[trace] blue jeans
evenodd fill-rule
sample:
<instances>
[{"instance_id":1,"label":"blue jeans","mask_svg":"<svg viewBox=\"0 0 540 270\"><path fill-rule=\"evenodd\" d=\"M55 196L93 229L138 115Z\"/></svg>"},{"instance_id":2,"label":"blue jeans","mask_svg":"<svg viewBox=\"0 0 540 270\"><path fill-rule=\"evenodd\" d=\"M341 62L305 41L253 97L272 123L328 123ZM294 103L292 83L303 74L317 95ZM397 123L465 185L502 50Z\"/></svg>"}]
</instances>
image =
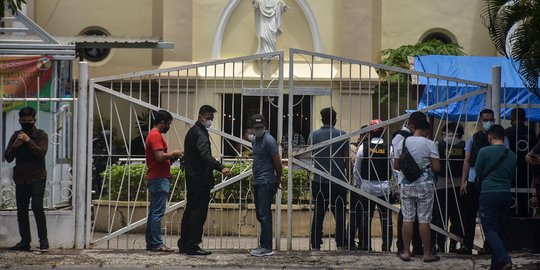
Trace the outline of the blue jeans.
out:
<instances>
[{"instance_id":1,"label":"blue jeans","mask_svg":"<svg viewBox=\"0 0 540 270\"><path fill-rule=\"evenodd\" d=\"M480 210L479 208L482 226L488 243L493 253L491 260L491 269L499 269L512 261L504 246L505 242L505 237L509 223L511 214L512 194L509 192L487 192L480 194Z\"/></svg>"},{"instance_id":2,"label":"blue jeans","mask_svg":"<svg viewBox=\"0 0 540 270\"><path fill-rule=\"evenodd\" d=\"M159 247L163 245L163 240L161 234L161 220L164 215L169 192L169 179L165 178L158 178L156 179L149 179L147 183L148 192L150 193L150 205L148 215L146 234L146 248L150 249Z\"/></svg>"},{"instance_id":3,"label":"blue jeans","mask_svg":"<svg viewBox=\"0 0 540 270\"><path fill-rule=\"evenodd\" d=\"M277 191L277 184L274 182L270 182L272 183L258 184L254 185L254 196L257 220L260 222L261 228L260 238L260 242L259 246L268 249L272 250L272 212L271 207L272 199Z\"/></svg>"}]
</instances>

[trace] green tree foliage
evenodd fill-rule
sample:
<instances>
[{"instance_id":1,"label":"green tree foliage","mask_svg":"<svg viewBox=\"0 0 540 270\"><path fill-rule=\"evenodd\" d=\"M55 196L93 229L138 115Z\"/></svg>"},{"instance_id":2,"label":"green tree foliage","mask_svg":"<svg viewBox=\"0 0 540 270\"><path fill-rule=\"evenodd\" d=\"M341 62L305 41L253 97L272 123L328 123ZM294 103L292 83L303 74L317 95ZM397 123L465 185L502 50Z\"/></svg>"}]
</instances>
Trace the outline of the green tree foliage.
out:
<instances>
[{"instance_id":1,"label":"green tree foliage","mask_svg":"<svg viewBox=\"0 0 540 270\"><path fill-rule=\"evenodd\" d=\"M540 0L485 0L484 8L482 12L482 19L489 32L492 41L500 53L508 57L516 60L515 66L524 84L531 92L540 97L539 81L540 73ZM508 34L513 26L517 27L515 32Z\"/></svg>"},{"instance_id":2,"label":"green tree foliage","mask_svg":"<svg viewBox=\"0 0 540 270\"><path fill-rule=\"evenodd\" d=\"M420 43L413 45L404 45L394 49L386 49L381 51L381 55L382 59L381 63L385 65L398 67L406 69L409 69L409 64L408 57L412 56L421 55L465 55L462 49L462 47L455 43L447 44L439 40L434 39L426 42ZM400 76L395 73L390 73L390 74L379 74L386 78L387 75L389 75L390 82L407 79L402 75Z\"/></svg>"},{"instance_id":3,"label":"green tree foliage","mask_svg":"<svg viewBox=\"0 0 540 270\"><path fill-rule=\"evenodd\" d=\"M5 7L7 7L13 14L17 14L21 9L23 4L26 4L26 0L3 0L1 4L0 5L0 18L3 18L4 16L5 10L6 12Z\"/></svg>"}]
</instances>

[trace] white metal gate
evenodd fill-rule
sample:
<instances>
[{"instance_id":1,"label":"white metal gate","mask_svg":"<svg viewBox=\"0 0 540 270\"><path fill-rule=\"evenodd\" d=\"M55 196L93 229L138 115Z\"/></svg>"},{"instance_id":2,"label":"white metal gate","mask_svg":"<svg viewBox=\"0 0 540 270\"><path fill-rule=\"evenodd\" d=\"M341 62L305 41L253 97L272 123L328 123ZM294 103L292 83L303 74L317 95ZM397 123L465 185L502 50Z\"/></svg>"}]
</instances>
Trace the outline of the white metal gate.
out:
<instances>
[{"instance_id":1,"label":"white metal gate","mask_svg":"<svg viewBox=\"0 0 540 270\"><path fill-rule=\"evenodd\" d=\"M218 110L213 127L209 129L214 156L232 168L234 177L217 179L210 205L210 210L204 231L206 248L251 248L257 246L258 228L254 213L250 162L248 157L251 145L243 135L245 129L249 127L249 117L255 113L264 114L268 120L268 128L273 136L281 141L283 106L283 52L277 52L178 67L94 79L90 80L90 125L93 129L92 149L88 155L88 160L93 160L93 217L92 221L93 245L105 243L108 248L112 239L117 239L116 246L144 248L144 238L130 237L130 233L141 233L140 227L146 224L147 202L144 151L144 139L151 126L151 111L162 109L169 111L174 119L170 130L165 137L170 149L183 149L183 139L189 127L197 121L197 113L200 106L206 104L213 106ZM181 211L185 205L184 195L186 191L184 173L179 164L175 162L172 169L170 196L165 218L162 222L166 244L176 246L180 228ZM276 212L276 219L279 224L281 210L279 203Z\"/></svg>"},{"instance_id":2,"label":"white metal gate","mask_svg":"<svg viewBox=\"0 0 540 270\"><path fill-rule=\"evenodd\" d=\"M480 102L484 108L492 107L497 111L499 104L491 101L491 85L424 73L291 48L288 62L284 62L284 52L278 52L94 79L90 80L90 111L93 151L89 151L88 160L93 160L94 172L88 178L93 179L92 222L93 245L110 247L113 238L117 247L144 248L144 239L137 235L146 222L147 200L143 150L145 133L150 127L150 110L166 109L173 115L174 121L166 139L171 149L182 149L184 135L195 120L199 105L208 104L218 109L215 129L210 129L214 154L236 171L234 177L220 180L214 189L203 244L204 248L234 248L247 249L257 246L258 224L255 218L249 164L249 142L242 137L253 112L267 115L270 132L282 146L282 157L288 161L287 175L284 179L283 199L277 194L276 202L286 203L287 219L281 219L282 203L276 203L275 227L276 249L310 249L310 229L314 213L312 179L316 175L329 179L330 194L332 187L338 186L345 189L348 195L340 199L344 206L341 210L345 218L342 233L347 233L349 221L359 214L350 201L351 193L366 197L369 204L377 203L397 213L400 205L388 203L389 195L381 199L355 187L350 167L342 171L344 182L329 171L321 170L314 159L321 150L340 142L350 143L376 129L384 128L384 140L390 142L392 132L401 128L411 112L417 110L428 112L438 109L443 112L441 118L432 118L434 140L440 137L441 128L452 121L465 127L464 139L473 134L478 126L466 112L468 102ZM175 163L166 218L162 223L167 245L175 246L178 238L185 185L182 171ZM345 133L315 145L309 145L308 136L321 126L319 112L323 107L333 107L337 113L336 127ZM323 223L324 243L320 249L337 249L335 219L328 213ZM442 226L431 226L434 230L459 240L458 236L449 233L448 212L440 203L458 199L459 194L454 193L436 200L443 221ZM424 102L423 96L439 95L439 91L427 91L421 81L435 82L436 89L465 88L465 94L449 91L435 103ZM457 104L463 112L457 120L448 118L448 106ZM366 223L374 249L379 250L376 238L382 237ZM380 119L383 123L365 127L371 119ZM394 244L390 243L385 250L395 250ZM342 157L350 164L352 156ZM330 155L324 158L331 160L338 157ZM387 233L395 234L395 226ZM351 248L350 241L342 248ZM283 87L288 79L288 89ZM445 177L453 177L446 172Z\"/></svg>"}]
</instances>

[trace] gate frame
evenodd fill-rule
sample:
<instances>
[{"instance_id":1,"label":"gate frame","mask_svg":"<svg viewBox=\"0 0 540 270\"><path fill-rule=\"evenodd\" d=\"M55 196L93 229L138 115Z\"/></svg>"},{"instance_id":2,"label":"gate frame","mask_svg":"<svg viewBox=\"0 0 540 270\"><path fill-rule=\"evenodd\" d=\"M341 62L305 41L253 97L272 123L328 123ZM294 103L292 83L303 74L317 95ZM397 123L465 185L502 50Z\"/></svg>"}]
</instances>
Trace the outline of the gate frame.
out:
<instances>
[{"instance_id":1,"label":"gate frame","mask_svg":"<svg viewBox=\"0 0 540 270\"><path fill-rule=\"evenodd\" d=\"M105 82L166 73L185 70L196 69L211 66L216 66L224 64L237 62L278 58L278 87L273 89L277 89L279 98L278 105L278 124L277 139L278 145L281 141L283 122L282 124L283 107L284 51L276 51L278 52L265 53L213 61L168 68L162 69L157 69L96 78L89 79L88 119L87 127L88 129L87 141L92 137L94 118L94 101L95 89L152 110L158 110L162 108L149 104L105 86L98 84ZM141 219L132 223L125 227L108 234L98 239L94 240L88 237L87 246L90 247L96 243L102 241L107 241L117 237L142 225L146 224L147 216ZM236 176L223 181L215 186L210 193L220 190L241 180L248 177L253 173L251 169ZM234 136L214 128L210 128L208 131L221 137L244 145L248 145L251 143L241 138ZM276 204L276 218L275 229L276 247L280 249L280 242L281 232L279 224L281 223L281 203ZM87 234L91 237L91 197L87 195ZM175 113L171 113L174 119L193 126L197 121ZM186 205L185 199L167 207L165 214L169 213ZM93 147L92 143L88 143L87 160L92 160L93 151ZM91 179L91 169L92 163L87 163L86 178ZM281 201L281 190L277 190L276 201ZM280 156L282 153L281 146L280 148ZM91 185L90 181L86 184Z\"/></svg>"}]
</instances>

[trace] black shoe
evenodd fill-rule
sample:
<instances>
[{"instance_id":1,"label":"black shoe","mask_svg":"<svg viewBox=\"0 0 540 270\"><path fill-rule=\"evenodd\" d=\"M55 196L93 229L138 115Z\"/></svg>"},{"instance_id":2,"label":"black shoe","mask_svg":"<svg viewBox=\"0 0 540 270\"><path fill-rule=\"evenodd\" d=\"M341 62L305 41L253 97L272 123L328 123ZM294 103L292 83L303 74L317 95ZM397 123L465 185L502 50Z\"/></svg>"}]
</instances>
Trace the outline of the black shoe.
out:
<instances>
[{"instance_id":1,"label":"black shoe","mask_svg":"<svg viewBox=\"0 0 540 270\"><path fill-rule=\"evenodd\" d=\"M487 248L488 249L484 248L478 251L478 255L492 255L492 253L491 249Z\"/></svg>"},{"instance_id":2,"label":"black shoe","mask_svg":"<svg viewBox=\"0 0 540 270\"><path fill-rule=\"evenodd\" d=\"M186 249L185 248L181 242L180 239L177 241L177 245L179 249L179 253L181 254L185 254L186 253Z\"/></svg>"},{"instance_id":3,"label":"black shoe","mask_svg":"<svg viewBox=\"0 0 540 270\"><path fill-rule=\"evenodd\" d=\"M40 241L39 250L40 251L47 251L49 248L49 244L48 240L43 240L45 241Z\"/></svg>"},{"instance_id":4,"label":"black shoe","mask_svg":"<svg viewBox=\"0 0 540 270\"><path fill-rule=\"evenodd\" d=\"M196 255L201 255L203 256L212 254L212 252L208 251L207 251L199 247L195 248L197 249L186 251L186 255L193 255L198 256Z\"/></svg>"},{"instance_id":5,"label":"black shoe","mask_svg":"<svg viewBox=\"0 0 540 270\"><path fill-rule=\"evenodd\" d=\"M469 248L465 246L462 247L454 251L458 254L465 255L470 255L472 254L472 250Z\"/></svg>"},{"instance_id":6,"label":"black shoe","mask_svg":"<svg viewBox=\"0 0 540 270\"><path fill-rule=\"evenodd\" d=\"M24 244L20 242L18 243L14 246L10 248L10 250L15 251L30 251L30 245L28 244Z\"/></svg>"}]
</instances>

